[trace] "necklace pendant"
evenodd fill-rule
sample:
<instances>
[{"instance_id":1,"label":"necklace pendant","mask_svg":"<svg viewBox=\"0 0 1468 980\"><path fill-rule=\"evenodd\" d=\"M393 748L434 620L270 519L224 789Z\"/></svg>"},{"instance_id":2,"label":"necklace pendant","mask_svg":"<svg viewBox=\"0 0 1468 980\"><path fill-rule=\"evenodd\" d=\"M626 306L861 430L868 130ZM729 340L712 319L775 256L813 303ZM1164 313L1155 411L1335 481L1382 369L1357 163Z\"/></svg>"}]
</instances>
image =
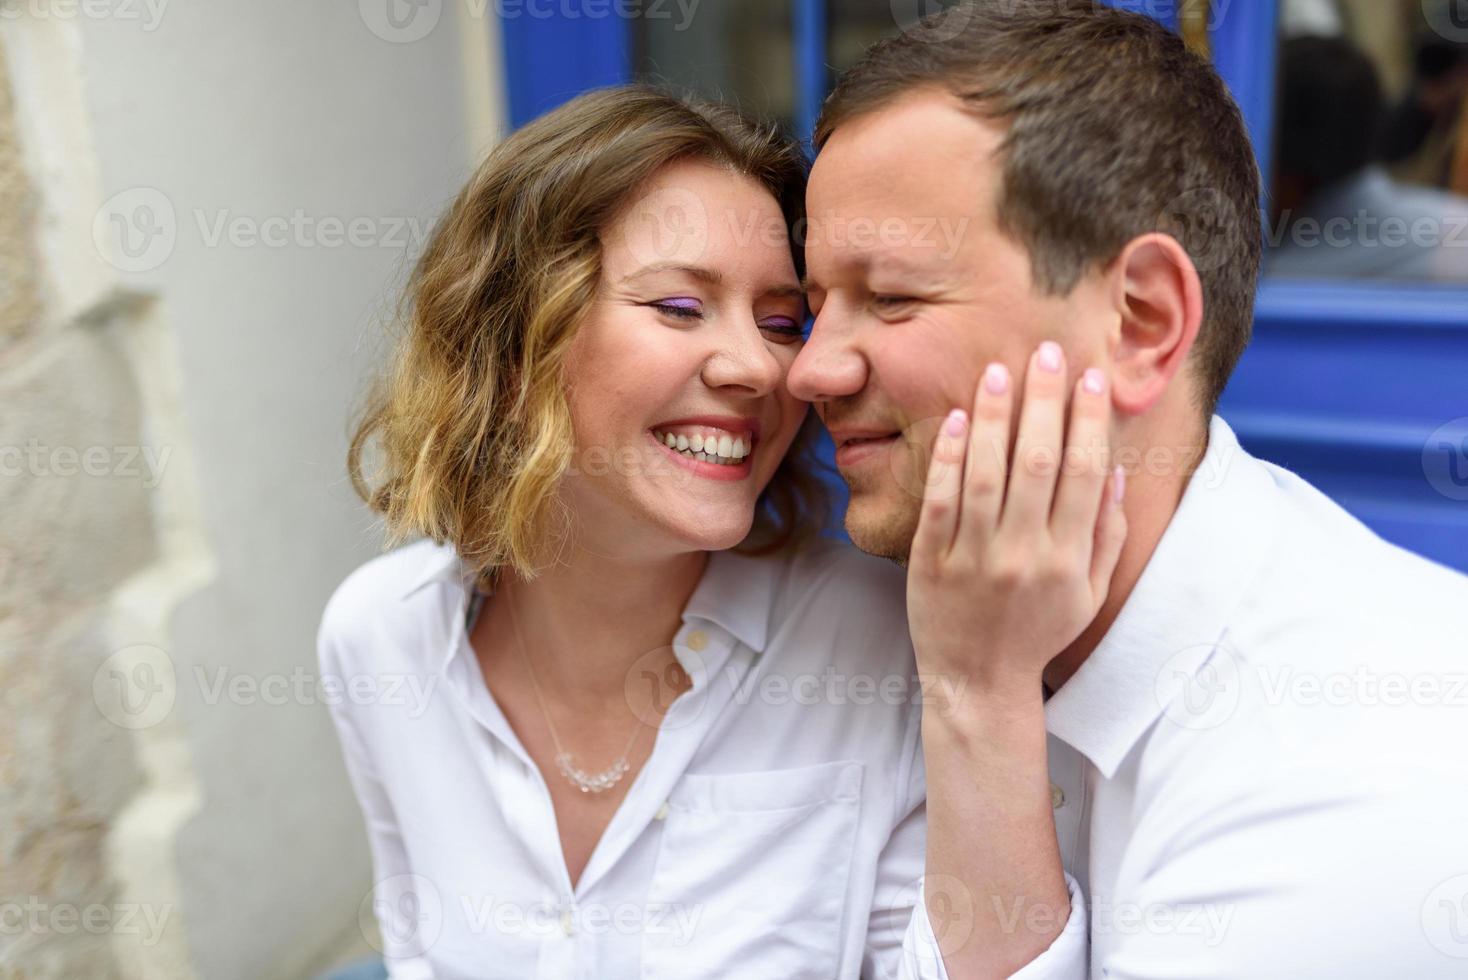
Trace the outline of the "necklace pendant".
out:
<instances>
[{"instance_id":1,"label":"necklace pendant","mask_svg":"<svg viewBox=\"0 0 1468 980\"><path fill-rule=\"evenodd\" d=\"M584 793L602 792L614 786L629 770L629 765L625 756L619 758L607 769L599 773L588 773L574 766L571 755L567 753L562 753L557 756L557 765L561 773Z\"/></svg>"}]
</instances>

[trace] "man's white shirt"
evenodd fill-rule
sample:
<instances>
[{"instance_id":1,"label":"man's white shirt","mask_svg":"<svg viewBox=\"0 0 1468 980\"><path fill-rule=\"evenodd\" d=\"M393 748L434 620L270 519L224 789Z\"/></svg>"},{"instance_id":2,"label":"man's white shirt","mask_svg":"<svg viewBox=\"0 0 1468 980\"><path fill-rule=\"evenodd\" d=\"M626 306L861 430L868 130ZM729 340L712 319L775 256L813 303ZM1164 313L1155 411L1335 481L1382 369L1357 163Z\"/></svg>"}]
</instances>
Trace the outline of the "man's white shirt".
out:
<instances>
[{"instance_id":1,"label":"man's white shirt","mask_svg":"<svg viewBox=\"0 0 1468 980\"><path fill-rule=\"evenodd\" d=\"M1468 977L1468 579L1386 543L1298 476L1244 453L1229 425L1215 417L1206 454L1136 588L1098 648L1046 704L1054 810L1064 866L1082 884L1089 922L1089 976L1112 979ZM1056 960L1057 976L1074 975L1075 961Z\"/></svg>"}]
</instances>

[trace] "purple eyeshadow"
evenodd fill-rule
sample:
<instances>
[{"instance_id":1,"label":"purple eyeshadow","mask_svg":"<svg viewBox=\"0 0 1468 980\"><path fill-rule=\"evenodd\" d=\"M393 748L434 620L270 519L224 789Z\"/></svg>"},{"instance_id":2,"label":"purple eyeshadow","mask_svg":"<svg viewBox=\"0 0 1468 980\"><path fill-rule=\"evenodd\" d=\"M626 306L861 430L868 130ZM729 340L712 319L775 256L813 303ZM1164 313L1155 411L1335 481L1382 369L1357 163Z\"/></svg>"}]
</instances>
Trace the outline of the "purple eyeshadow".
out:
<instances>
[{"instance_id":1,"label":"purple eyeshadow","mask_svg":"<svg viewBox=\"0 0 1468 980\"><path fill-rule=\"evenodd\" d=\"M672 298L659 301L658 305L662 305L682 309L697 309L701 305L696 298L680 297L678 298Z\"/></svg>"}]
</instances>

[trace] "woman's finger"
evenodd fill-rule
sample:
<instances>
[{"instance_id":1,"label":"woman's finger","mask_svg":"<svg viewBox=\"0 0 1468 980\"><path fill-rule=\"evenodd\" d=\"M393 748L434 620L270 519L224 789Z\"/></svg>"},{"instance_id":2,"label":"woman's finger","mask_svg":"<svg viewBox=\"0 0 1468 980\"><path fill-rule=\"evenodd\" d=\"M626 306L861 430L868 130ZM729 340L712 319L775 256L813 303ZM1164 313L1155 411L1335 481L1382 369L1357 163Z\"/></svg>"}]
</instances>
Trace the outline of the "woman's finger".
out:
<instances>
[{"instance_id":1,"label":"woman's finger","mask_svg":"<svg viewBox=\"0 0 1468 980\"><path fill-rule=\"evenodd\" d=\"M1076 383L1072 397L1070 418L1054 504L1050 518L1052 540L1062 547L1075 547L1088 567L1104 486L1111 475L1110 458L1110 432L1111 410L1108 379L1099 368L1087 369Z\"/></svg>"},{"instance_id":2,"label":"woman's finger","mask_svg":"<svg viewBox=\"0 0 1468 980\"><path fill-rule=\"evenodd\" d=\"M1005 495L1013 409L1013 385L1010 372L1004 364L995 361L988 366L981 379L975 395L964 479L962 519L958 532L962 540L980 548L986 545L997 528Z\"/></svg>"},{"instance_id":3,"label":"woman's finger","mask_svg":"<svg viewBox=\"0 0 1468 980\"><path fill-rule=\"evenodd\" d=\"M1059 345L1047 340L1031 357L1027 372L1019 425L1000 524L1003 529L1019 533L1047 530L1059 466L1064 425L1064 404L1069 390L1065 380L1065 357Z\"/></svg>"},{"instance_id":4,"label":"woman's finger","mask_svg":"<svg viewBox=\"0 0 1468 980\"><path fill-rule=\"evenodd\" d=\"M950 550L961 515L961 493L969 424L966 411L955 409L945 419L934 442L918 525L909 557L910 566L919 568L943 560Z\"/></svg>"}]
</instances>

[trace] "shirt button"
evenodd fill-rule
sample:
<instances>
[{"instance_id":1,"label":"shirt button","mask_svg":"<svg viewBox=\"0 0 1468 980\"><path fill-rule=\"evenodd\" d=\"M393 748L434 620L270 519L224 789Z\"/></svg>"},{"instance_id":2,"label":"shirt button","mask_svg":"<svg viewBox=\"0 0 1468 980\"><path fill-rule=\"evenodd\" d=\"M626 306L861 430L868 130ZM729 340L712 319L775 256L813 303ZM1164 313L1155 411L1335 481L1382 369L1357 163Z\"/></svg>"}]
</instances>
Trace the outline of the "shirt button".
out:
<instances>
[{"instance_id":1,"label":"shirt button","mask_svg":"<svg viewBox=\"0 0 1468 980\"><path fill-rule=\"evenodd\" d=\"M574 934L575 930L574 920L571 911L568 909L562 911L561 920L561 927L563 932L566 936L570 936Z\"/></svg>"},{"instance_id":2,"label":"shirt button","mask_svg":"<svg viewBox=\"0 0 1468 980\"><path fill-rule=\"evenodd\" d=\"M708 636L703 630L695 630L687 637L687 646L692 650L696 652L701 652L707 647L708 641Z\"/></svg>"},{"instance_id":3,"label":"shirt button","mask_svg":"<svg viewBox=\"0 0 1468 980\"><path fill-rule=\"evenodd\" d=\"M1053 809L1059 809L1065 804L1065 796L1061 787L1053 782L1050 782L1050 794Z\"/></svg>"},{"instance_id":4,"label":"shirt button","mask_svg":"<svg viewBox=\"0 0 1468 980\"><path fill-rule=\"evenodd\" d=\"M669 807L667 802L663 802L654 815L654 819L661 821L666 819L669 813Z\"/></svg>"}]
</instances>

